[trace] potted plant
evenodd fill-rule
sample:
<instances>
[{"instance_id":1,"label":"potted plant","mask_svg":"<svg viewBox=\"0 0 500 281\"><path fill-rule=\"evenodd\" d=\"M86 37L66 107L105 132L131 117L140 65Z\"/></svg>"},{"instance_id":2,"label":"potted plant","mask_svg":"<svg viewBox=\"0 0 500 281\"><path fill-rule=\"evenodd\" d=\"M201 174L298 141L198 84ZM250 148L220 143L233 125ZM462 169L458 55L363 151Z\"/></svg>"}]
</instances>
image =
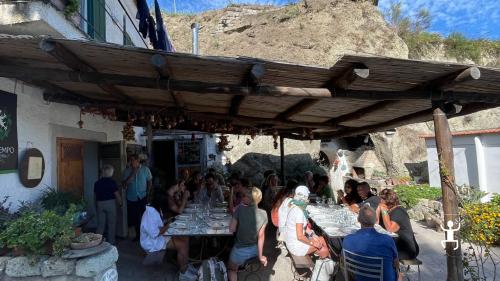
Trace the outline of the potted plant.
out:
<instances>
[{"instance_id":1,"label":"potted plant","mask_svg":"<svg viewBox=\"0 0 500 281\"><path fill-rule=\"evenodd\" d=\"M64 215L60 215L51 210L45 210L41 213L29 212L23 213L16 219L6 224L6 228L0 233L0 239L8 248L25 253L28 255L39 255L46 254L61 255L64 249L69 246L74 235L73 224L73 219L76 207L71 206Z\"/></svg>"}]
</instances>

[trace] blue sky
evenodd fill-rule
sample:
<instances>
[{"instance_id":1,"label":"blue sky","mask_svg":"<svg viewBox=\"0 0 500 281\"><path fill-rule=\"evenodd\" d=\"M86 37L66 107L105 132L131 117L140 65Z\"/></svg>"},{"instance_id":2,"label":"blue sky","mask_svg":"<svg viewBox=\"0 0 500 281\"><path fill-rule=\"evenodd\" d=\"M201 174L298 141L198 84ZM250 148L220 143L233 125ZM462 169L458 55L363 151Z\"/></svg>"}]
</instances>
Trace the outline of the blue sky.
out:
<instances>
[{"instance_id":1,"label":"blue sky","mask_svg":"<svg viewBox=\"0 0 500 281\"><path fill-rule=\"evenodd\" d=\"M428 8L432 17L432 22L430 31L446 35L452 32L460 32L471 38L487 38L500 40L500 0L401 0L404 12L410 15L417 12L421 8ZM297 0L195 0L176 0L177 12L190 13L196 13L208 10L222 8L231 3L251 3L281 5L298 2ZM168 11L173 11L173 4L174 0L159 0L162 8ZM386 10L394 0L379 0L379 9Z\"/></svg>"}]
</instances>

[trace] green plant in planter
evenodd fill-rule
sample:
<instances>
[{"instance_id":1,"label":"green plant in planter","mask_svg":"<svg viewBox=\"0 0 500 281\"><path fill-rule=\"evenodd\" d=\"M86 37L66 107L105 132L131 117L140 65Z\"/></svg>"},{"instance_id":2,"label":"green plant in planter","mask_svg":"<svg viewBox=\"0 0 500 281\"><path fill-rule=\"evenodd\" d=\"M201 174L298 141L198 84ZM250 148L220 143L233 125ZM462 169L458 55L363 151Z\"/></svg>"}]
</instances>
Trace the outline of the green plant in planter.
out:
<instances>
[{"instance_id":1,"label":"green plant in planter","mask_svg":"<svg viewBox=\"0 0 500 281\"><path fill-rule=\"evenodd\" d=\"M64 215L71 205L75 205L76 211L83 211L85 207L85 202L73 194L69 192L59 192L52 188L48 188L44 193L41 199L41 203L44 209L53 211L60 215Z\"/></svg>"},{"instance_id":2,"label":"green plant in planter","mask_svg":"<svg viewBox=\"0 0 500 281\"><path fill-rule=\"evenodd\" d=\"M80 0L66 0L66 5L64 9L64 14L67 16L71 16L79 10L80 6Z\"/></svg>"},{"instance_id":3,"label":"green plant in planter","mask_svg":"<svg viewBox=\"0 0 500 281\"><path fill-rule=\"evenodd\" d=\"M30 255L35 255L46 254L51 250L53 255L61 255L64 249L71 243L71 239L74 237L73 218L76 212L76 208L73 204L64 215L60 215L51 210L46 210L41 213L29 212L21 214L18 218L8 223L5 229L0 234L0 241L9 248L21 250ZM51 246L51 249L48 251L47 246Z\"/></svg>"}]
</instances>

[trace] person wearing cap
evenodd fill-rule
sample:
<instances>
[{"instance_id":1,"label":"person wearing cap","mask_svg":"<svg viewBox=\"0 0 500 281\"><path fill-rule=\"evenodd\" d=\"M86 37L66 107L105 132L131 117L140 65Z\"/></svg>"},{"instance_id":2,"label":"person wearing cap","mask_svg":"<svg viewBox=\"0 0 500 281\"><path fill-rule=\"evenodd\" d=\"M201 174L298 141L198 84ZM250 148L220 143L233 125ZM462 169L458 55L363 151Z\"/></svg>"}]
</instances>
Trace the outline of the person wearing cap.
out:
<instances>
[{"instance_id":1,"label":"person wearing cap","mask_svg":"<svg viewBox=\"0 0 500 281\"><path fill-rule=\"evenodd\" d=\"M296 256L304 256L312 254L316 254L323 259L329 257L330 255L328 247L323 237L316 236L312 230L307 229L308 221L308 214L306 210L310 193L308 187L302 185L295 188L294 196L290 203L285 228L285 243L287 248L290 253Z\"/></svg>"}]
</instances>

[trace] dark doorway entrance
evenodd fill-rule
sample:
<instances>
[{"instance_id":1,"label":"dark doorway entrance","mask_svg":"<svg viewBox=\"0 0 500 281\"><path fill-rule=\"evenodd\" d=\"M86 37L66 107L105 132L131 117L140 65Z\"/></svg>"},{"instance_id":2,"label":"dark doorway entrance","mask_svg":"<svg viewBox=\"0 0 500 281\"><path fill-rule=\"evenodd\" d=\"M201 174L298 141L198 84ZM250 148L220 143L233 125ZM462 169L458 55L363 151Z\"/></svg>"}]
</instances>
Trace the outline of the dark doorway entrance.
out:
<instances>
[{"instance_id":1,"label":"dark doorway entrance","mask_svg":"<svg viewBox=\"0 0 500 281\"><path fill-rule=\"evenodd\" d=\"M163 186L170 180L176 178L175 171L175 141L165 141L154 141L153 144L152 159L153 157L153 167L152 171L158 179L161 186Z\"/></svg>"}]
</instances>

